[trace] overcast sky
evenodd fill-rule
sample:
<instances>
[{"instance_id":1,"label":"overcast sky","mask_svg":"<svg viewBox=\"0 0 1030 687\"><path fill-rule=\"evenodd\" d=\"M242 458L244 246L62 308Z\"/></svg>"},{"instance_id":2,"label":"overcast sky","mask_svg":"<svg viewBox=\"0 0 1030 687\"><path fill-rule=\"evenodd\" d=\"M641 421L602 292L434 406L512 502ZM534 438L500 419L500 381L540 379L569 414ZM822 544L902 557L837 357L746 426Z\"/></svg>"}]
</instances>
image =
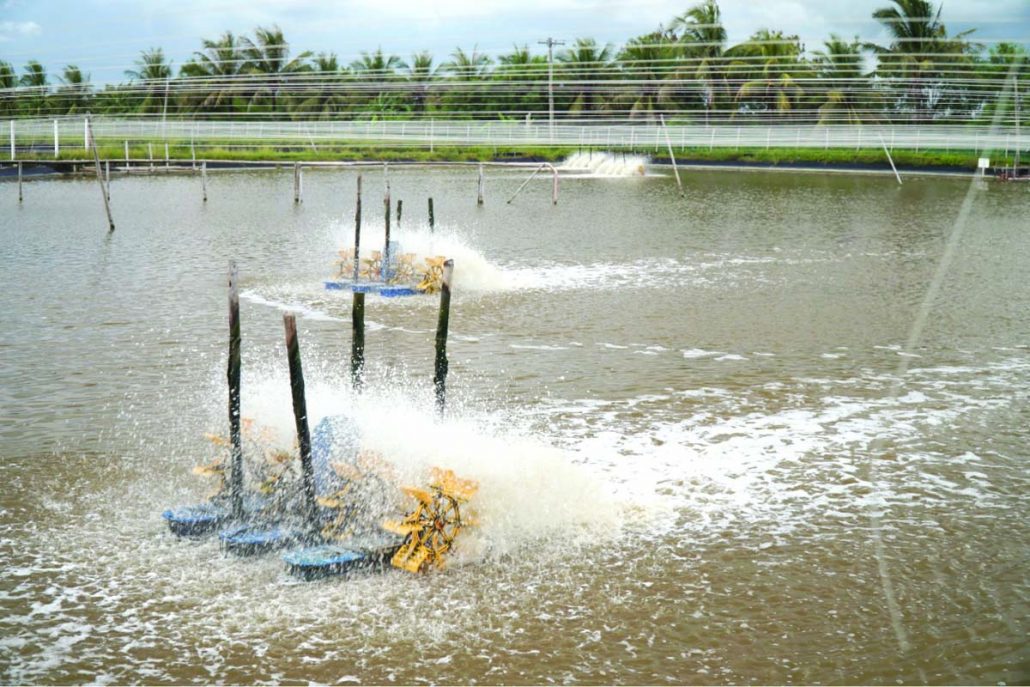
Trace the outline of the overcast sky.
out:
<instances>
[{"instance_id":1,"label":"overcast sky","mask_svg":"<svg viewBox=\"0 0 1030 687\"><path fill-rule=\"evenodd\" d=\"M458 45L468 50L476 43L481 51L494 55L511 50L511 45L528 43L536 52L545 50L535 42L550 35L560 40L586 36L621 45L626 39L655 29L692 5L692 0L0 0L0 59L14 63L20 72L27 59L40 59L55 76L66 63L77 63L97 83L124 80L123 73L145 47L163 47L177 69L200 47L200 38L214 38L227 29L242 34L259 25L279 24L294 50L332 51L347 63L363 51L382 47L407 59L413 52L429 49L440 63ZM831 32L876 41L885 39L880 26L870 18L874 9L889 4L887 0L719 0L730 42L740 42L761 27L798 34L809 50L816 49ZM943 18L950 32L976 27L974 37L987 41L1008 40L1030 46L1030 0L945 0Z\"/></svg>"}]
</instances>

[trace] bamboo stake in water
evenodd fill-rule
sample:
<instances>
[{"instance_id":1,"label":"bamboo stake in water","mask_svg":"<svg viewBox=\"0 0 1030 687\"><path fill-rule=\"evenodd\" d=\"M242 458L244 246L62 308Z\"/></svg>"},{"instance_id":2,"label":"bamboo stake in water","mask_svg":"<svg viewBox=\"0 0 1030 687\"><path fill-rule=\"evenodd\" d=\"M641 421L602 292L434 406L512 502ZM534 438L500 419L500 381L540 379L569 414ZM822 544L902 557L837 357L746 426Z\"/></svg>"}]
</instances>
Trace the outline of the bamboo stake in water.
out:
<instances>
[{"instance_id":1,"label":"bamboo stake in water","mask_svg":"<svg viewBox=\"0 0 1030 687\"><path fill-rule=\"evenodd\" d=\"M154 167L153 147L152 143L148 143L148 152L149 158L150 170L153 171Z\"/></svg>"},{"instance_id":2,"label":"bamboo stake in water","mask_svg":"<svg viewBox=\"0 0 1030 687\"><path fill-rule=\"evenodd\" d=\"M388 281L390 277L389 271L390 267L390 242L391 220L391 203L389 182L387 180L385 189L384 202L385 235L381 274L383 283Z\"/></svg>"},{"instance_id":3,"label":"bamboo stake in water","mask_svg":"<svg viewBox=\"0 0 1030 687\"><path fill-rule=\"evenodd\" d=\"M435 222L434 207L433 198L429 196L428 201L428 210L429 226L431 234L434 230Z\"/></svg>"},{"instance_id":4,"label":"bamboo stake in water","mask_svg":"<svg viewBox=\"0 0 1030 687\"><path fill-rule=\"evenodd\" d=\"M902 180L894 163L890 152L882 136L878 134L882 145L885 152L892 168L894 172L899 185L902 185Z\"/></svg>"},{"instance_id":5,"label":"bamboo stake in water","mask_svg":"<svg viewBox=\"0 0 1030 687\"><path fill-rule=\"evenodd\" d=\"M361 202L362 186L362 176L359 174L357 178L357 193L355 217L355 234L354 255L353 282L358 282L360 274L360 247L361 225L362 206Z\"/></svg>"},{"instance_id":6,"label":"bamboo stake in water","mask_svg":"<svg viewBox=\"0 0 1030 687\"><path fill-rule=\"evenodd\" d=\"M126 139L124 142L124 156L126 165L128 168L129 160L129 151L128 142Z\"/></svg>"},{"instance_id":7,"label":"bamboo stake in water","mask_svg":"<svg viewBox=\"0 0 1030 687\"><path fill-rule=\"evenodd\" d=\"M296 316L291 313L284 313L284 321L294 414L300 452L305 518L310 524L315 525L316 508L314 478L311 454L311 443L305 395L305 388L296 325Z\"/></svg>"},{"instance_id":8,"label":"bamboo stake in water","mask_svg":"<svg viewBox=\"0 0 1030 687\"><path fill-rule=\"evenodd\" d=\"M399 229L401 225L402 209L402 204L403 202L400 198L397 202L396 220L397 228Z\"/></svg>"},{"instance_id":9,"label":"bamboo stake in water","mask_svg":"<svg viewBox=\"0 0 1030 687\"><path fill-rule=\"evenodd\" d=\"M664 120L664 116L660 115L662 128L664 131L667 144L668 150L674 171L676 181L680 196L684 197L684 190L681 181L670 138ZM714 128L713 130L713 137L714 135Z\"/></svg>"},{"instance_id":10,"label":"bamboo stake in water","mask_svg":"<svg viewBox=\"0 0 1030 687\"><path fill-rule=\"evenodd\" d=\"M479 165L478 180L478 189L477 206L484 206L484 171L483 166L482 164Z\"/></svg>"},{"instance_id":11,"label":"bamboo stake in water","mask_svg":"<svg viewBox=\"0 0 1030 687\"><path fill-rule=\"evenodd\" d=\"M227 372L229 391L229 404L230 442L231 452L229 489L232 512L234 517L241 517L243 513L243 473L241 427L241 334L239 313L238 273L235 261L229 261L229 354Z\"/></svg>"},{"instance_id":12,"label":"bamboo stake in water","mask_svg":"<svg viewBox=\"0 0 1030 687\"><path fill-rule=\"evenodd\" d=\"M105 187L101 170L98 151L95 138L92 134L91 125L87 117L86 126L87 138L91 141L91 145L95 164L95 171L97 180L101 191L105 209L109 224L109 232L114 232L115 226L111 214L109 199L109 191Z\"/></svg>"},{"instance_id":13,"label":"bamboo stake in water","mask_svg":"<svg viewBox=\"0 0 1030 687\"><path fill-rule=\"evenodd\" d=\"M108 159L105 163L105 180L106 190L108 201L110 201L110 162Z\"/></svg>"},{"instance_id":14,"label":"bamboo stake in water","mask_svg":"<svg viewBox=\"0 0 1030 687\"><path fill-rule=\"evenodd\" d=\"M353 295L352 308L352 337L351 360L351 374L352 386L355 391L360 391L363 385L364 350L365 346L364 333L364 317L365 293L356 291Z\"/></svg>"},{"instance_id":15,"label":"bamboo stake in water","mask_svg":"<svg viewBox=\"0 0 1030 687\"><path fill-rule=\"evenodd\" d=\"M541 165L524 181L516 191L511 198L508 199L507 204L511 204L512 202L527 184L540 172L545 168Z\"/></svg>"},{"instance_id":16,"label":"bamboo stake in water","mask_svg":"<svg viewBox=\"0 0 1030 687\"><path fill-rule=\"evenodd\" d=\"M434 383L437 411L442 416L444 412L446 400L446 379L449 367L447 357L446 348L449 325L449 313L451 297L451 285L454 263L453 259L448 259L444 264L441 291L440 306L435 344L436 351L434 375Z\"/></svg>"},{"instance_id":17,"label":"bamboo stake in water","mask_svg":"<svg viewBox=\"0 0 1030 687\"><path fill-rule=\"evenodd\" d=\"M208 197L207 188L207 166L206 161L203 161L201 168L202 186L203 202L207 202Z\"/></svg>"},{"instance_id":18,"label":"bamboo stake in water","mask_svg":"<svg viewBox=\"0 0 1030 687\"><path fill-rule=\"evenodd\" d=\"M19 203L23 203L23 184L22 179L23 175L22 162L17 162L18 180L18 199Z\"/></svg>"},{"instance_id":19,"label":"bamboo stake in water","mask_svg":"<svg viewBox=\"0 0 1030 687\"><path fill-rule=\"evenodd\" d=\"M301 172L299 163L295 163L294 168L294 203L297 204L301 202L301 177L300 179Z\"/></svg>"}]
</instances>

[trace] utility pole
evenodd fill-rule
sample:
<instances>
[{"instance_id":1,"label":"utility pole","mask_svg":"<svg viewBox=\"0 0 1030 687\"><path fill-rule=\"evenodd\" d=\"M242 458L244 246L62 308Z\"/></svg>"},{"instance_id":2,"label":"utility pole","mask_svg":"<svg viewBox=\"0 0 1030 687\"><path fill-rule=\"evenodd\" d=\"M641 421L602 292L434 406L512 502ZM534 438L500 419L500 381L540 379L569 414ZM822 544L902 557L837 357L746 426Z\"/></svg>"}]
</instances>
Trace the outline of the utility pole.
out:
<instances>
[{"instance_id":1,"label":"utility pole","mask_svg":"<svg viewBox=\"0 0 1030 687\"><path fill-rule=\"evenodd\" d=\"M548 51L548 92L549 114L549 138L553 143L554 137L554 109L553 86L553 47L556 45L565 45L564 41L558 40L548 37L546 40L538 41L538 44L547 45Z\"/></svg>"}]
</instances>

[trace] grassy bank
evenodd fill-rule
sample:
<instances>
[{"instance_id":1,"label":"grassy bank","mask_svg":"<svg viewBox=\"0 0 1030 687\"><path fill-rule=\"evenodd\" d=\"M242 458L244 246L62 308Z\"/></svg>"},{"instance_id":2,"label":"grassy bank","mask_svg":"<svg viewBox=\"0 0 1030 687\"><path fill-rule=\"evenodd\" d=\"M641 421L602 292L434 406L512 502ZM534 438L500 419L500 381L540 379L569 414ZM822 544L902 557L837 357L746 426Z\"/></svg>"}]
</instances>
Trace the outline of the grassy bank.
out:
<instances>
[{"instance_id":1,"label":"grassy bank","mask_svg":"<svg viewBox=\"0 0 1030 687\"><path fill-rule=\"evenodd\" d=\"M197 159L250 162L392 161L423 162L530 161L559 161L578 151L574 148L521 146L439 147L432 151L425 148L345 145L333 146L276 146L235 142L231 145L205 146L196 150ZM890 168L883 149L755 148L697 148L674 149L677 162L685 164L694 163L781 165L808 165L833 167ZM980 153L968 150L896 150L891 153L898 167L975 171ZM649 148L629 150L620 148L609 152L644 155L659 162L668 161L667 150ZM188 143L169 145L168 156L173 161L192 161L193 154ZM116 161L125 159L124 146L102 146L99 151L101 158ZM148 160L152 150L145 144L129 146L128 156L135 160ZM91 159L81 147L62 150L59 160L80 160ZM53 154L40 150L19 156L24 160L51 161ZM164 143L154 142L152 151L155 164L163 163L165 158ZM991 156L991 165L1012 165L1012 156L998 153Z\"/></svg>"}]
</instances>

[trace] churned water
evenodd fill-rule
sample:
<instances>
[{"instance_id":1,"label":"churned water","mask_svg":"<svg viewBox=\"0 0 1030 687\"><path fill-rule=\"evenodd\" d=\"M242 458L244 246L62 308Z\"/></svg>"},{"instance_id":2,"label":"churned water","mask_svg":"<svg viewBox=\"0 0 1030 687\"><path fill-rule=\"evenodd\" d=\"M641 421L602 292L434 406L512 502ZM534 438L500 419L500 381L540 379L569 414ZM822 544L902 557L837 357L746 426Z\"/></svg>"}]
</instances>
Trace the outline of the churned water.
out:
<instances>
[{"instance_id":1,"label":"churned water","mask_svg":"<svg viewBox=\"0 0 1030 687\"><path fill-rule=\"evenodd\" d=\"M32 181L19 207L12 184L1 187L0 491L0 677L4 682L633 683L1021 683L1030 677L1027 555L1030 266L1029 189L996 183L974 193L973 209L915 347L905 347L970 183L962 179L865 177L711 172L685 174L686 199L668 177L564 178L557 208L545 177L505 204L529 171L489 173L485 207L476 208L476 172L390 169L391 190L405 205L397 235L406 250L455 258L449 411L441 422L432 411L431 383L436 298L367 299L369 392L356 399L348 388L350 297L321 288L352 234L354 171L307 172L304 203L293 206L291 171L211 174L206 206L196 177L116 179L111 190L116 233L107 235L97 188L88 181ZM210 486L189 471L212 456L204 432L225 432L226 265L237 259L242 283L243 410L287 447L293 440L281 312L297 312L312 417L351 411L372 447L389 457L406 480L418 482L434 464L479 481L479 521L446 571L418 577L399 572L304 583L288 578L277 555L245 560L223 555L214 541L177 541L164 530L161 509L198 500ZM364 246L382 241L381 170L365 172ZM427 230L426 197L434 197L438 232Z\"/></svg>"}]
</instances>

